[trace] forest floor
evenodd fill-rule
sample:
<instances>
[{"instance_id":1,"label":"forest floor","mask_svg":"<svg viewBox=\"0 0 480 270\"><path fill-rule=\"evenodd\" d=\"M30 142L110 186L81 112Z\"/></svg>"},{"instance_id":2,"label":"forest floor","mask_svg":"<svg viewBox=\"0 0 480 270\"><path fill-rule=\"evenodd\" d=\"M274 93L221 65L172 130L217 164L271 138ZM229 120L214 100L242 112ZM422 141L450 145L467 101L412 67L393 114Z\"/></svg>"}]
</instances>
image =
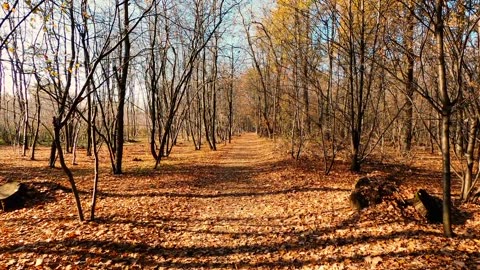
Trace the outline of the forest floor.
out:
<instances>
[{"instance_id":1,"label":"forest floor","mask_svg":"<svg viewBox=\"0 0 480 270\"><path fill-rule=\"evenodd\" d=\"M454 228L456 238L444 239L440 224L429 224L415 213L413 207L403 209L393 199L359 212L350 210L348 197L358 175L348 172L348 168L340 159L328 176L324 176L321 162L313 159L293 160L270 141L259 138L253 133L235 137L231 144L219 145L218 151L193 151L191 143L181 142L156 171L152 169L154 162L147 151L148 145L142 142L128 143L125 149L124 175L114 176L110 173L108 156L103 153L95 221L79 222L67 181L61 169L48 169L48 148L40 148L35 161L19 157L18 152L11 147L0 147L0 179L20 181L37 190L37 198L25 208L0 214L0 269L166 269L170 268L191 269L280 269L480 269L480 205L472 204L458 206L466 219L456 221ZM417 154L407 166L399 162L380 162L364 164L363 171L372 175L389 175L400 183L400 196L408 200L418 188L426 188L429 192L441 194L439 157L425 154ZM92 160L80 149L76 165L70 165L80 190L84 210L88 219L93 177Z\"/></svg>"}]
</instances>

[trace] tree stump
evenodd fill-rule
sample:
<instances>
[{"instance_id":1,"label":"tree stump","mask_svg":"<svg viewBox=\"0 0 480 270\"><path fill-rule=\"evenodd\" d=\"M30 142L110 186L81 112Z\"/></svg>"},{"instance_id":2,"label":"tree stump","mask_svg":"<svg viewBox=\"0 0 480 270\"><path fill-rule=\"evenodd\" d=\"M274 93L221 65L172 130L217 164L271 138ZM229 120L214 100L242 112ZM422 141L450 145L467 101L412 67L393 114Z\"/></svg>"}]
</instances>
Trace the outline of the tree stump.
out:
<instances>
[{"instance_id":1,"label":"tree stump","mask_svg":"<svg viewBox=\"0 0 480 270\"><path fill-rule=\"evenodd\" d=\"M428 222L433 223L442 223L442 214L443 216L442 208L443 200L435 196L430 195L425 189L421 189L416 192L413 200L413 204L415 208L423 217L427 219Z\"/></svg>"},{"instance_id":2,"label":"tree stump","mask_svg":"<svg viewBox=\"0 0 480 270\"><path fill-rule=\"evenodd\" d=\"M18 182L10 182L4 184L0 186L0 202L3 212L23 207L24 203L24 199L22 195L24 188L22 184Z\"/></svg>"},{"instance_id":3,"label":"tree stump","mask_svg":"<svg viewBox=\"0 0 480 270\"><path fill-rule=\"evenodd\" d=\"M352 209L357 210L361 210L370 206L381 203L384 197L392 195L397 189L396 184L388 179L382 178L378 178L361 177L357 181L352 192L349 197L349 202Z\"/></svg>"}]
</instances>

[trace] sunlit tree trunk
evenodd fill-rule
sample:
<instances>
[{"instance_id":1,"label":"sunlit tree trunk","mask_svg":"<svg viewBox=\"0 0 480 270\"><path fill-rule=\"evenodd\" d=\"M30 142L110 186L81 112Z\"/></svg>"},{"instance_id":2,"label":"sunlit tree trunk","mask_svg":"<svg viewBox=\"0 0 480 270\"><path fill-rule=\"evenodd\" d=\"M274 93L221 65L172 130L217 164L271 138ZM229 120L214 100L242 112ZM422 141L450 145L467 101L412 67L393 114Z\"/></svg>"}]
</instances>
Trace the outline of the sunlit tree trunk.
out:
<instances>
[{"instance_id":1,"label":"sunlit tree trunk","mask_svg":"<svg viewBox=\"0 0 480 270\"><path fill-rule=\"evenodd\" d=\"M40 127L41 117L41 106L39 88L37 85L36 90L35 96L36 110L36 124L34 134L32 140L31 150L30 157L31 160L35 160L35 154L36 146L38 139Z\"/></svg>"},{"instance_id":2,"label":"sunlit tree trunk","mask_svg":"<svg viewBox=\"0 0 480 270\"><path fill-rule=\"evenodd\" d=\"M442 125L441 130L441 141L443 173L443 221L444 233L446 237L452 237L453 235L451 220L451 181L450 144L449 140L450 136L450 120L452 112L452 104L448 93L446 77L446 67L444 47L444 31L443 8L444 0L436 0L435 7L435 36L437 52L437 64L438 88L441 105L441 121Z\"/></svg>"},{"instance_id":3,"label":"sunlit tree trunk","mask_svg":"<svg viewBox=\"0 0 480 270\"><path fill-rule=\"evenodd\" d=\"M121 62L121 74L116 73L117 80L119 93L118 94L118 103L116 121L115 155L115 163L114 174L122 174L123 147L124 141L124 121L125 105L127 82L129 66L130 56L130 49L131 45L129 35L128 33L129 29L129 0L124 0L123 5L123 25L124 29L123 29L125 36L123 44L123 54Z\"/></svg>"},{"instance_id":4,"label":"sunlit tree trunk","mask_svg":"<svg viewBox=\"0 0 480 270\"><path fill-rule=\"evenodd\" d=\"M475 157L475 149L478 132L479 122L477 117L468 119L469 125L468 141L466 151L466 165L464 177L462 185L461 194L461 200L467 200L472 189L473 181L474 177L473 173Z\"/></svg>"},{"instance_id":5,"label":"sunlit tree trunk","mask_svg":"<svg viewBox=\"0 0 480 270\"><path fill-rule=\"evenodd\" d=\"M415 62L414 49L413 47L414 43L414 28L415 24L414 7L414 2L413 0L409 2L408 9L405 11L409 14L406 18L406 23L407 25L404 37L405 42L406 56L405 54L406 62L406 69L405 96L405 101L404 114L402 126L402 143L401 150L404 152L409 152L412 146L413 130L413 101L415 88L414 81L414 66Z\"/></svg>"}]
</instances>

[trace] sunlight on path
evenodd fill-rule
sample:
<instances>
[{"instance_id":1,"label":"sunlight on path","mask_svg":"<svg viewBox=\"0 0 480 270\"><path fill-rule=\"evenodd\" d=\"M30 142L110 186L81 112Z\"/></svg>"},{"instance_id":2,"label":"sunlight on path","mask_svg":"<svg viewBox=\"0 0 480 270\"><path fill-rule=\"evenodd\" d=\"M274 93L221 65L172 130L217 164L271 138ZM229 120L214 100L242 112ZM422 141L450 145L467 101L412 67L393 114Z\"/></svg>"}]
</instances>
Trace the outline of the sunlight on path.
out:
<instances>
[{"instance_id":1,"label":"sunlight on path","mask_svg":"<svg viewBox=\"0 0 480 270\"><path fill-rule=\"evenodd\" d=\"M274 262L276 256L284 256L278 251L286 248L285 244L299 246L291 237L298 237L315 228L321 228L337 219L333 203L345 197L339 196L323 201L327 193L336 194L343 191L328 188L324 189L311 185L316 182L308 177L309 173L295 169L286 161L289 157L283 156L275 151L275 146L273 142L250 133L234 138L231 144L221 145L217 151L208 153L208 159L201 160L199 168L193 168L200 176L192 182L190 189L192 196L188 198L182 215L186 222L175 223L176 228L184 232L177 241L202 249L213 250L214 255L205 261L214 262L227 268L233 267L233 263L247 265L250 259L262 261L267 268L282 266ZM183 164L186 168L193 165ZM250 265L255 266L255 260ZM241 258L250 258L245 261ZM323 214L319 215L319 209Z\"/></svg>"},{"instance_id":2,"label":"sunlight on path","mask_svg":"<svg viewBox=\"0 0 480 270\"><path fill-rule=\"evenodd\" d=\"M56 187L67 182L61 170L44 168L50 150L46 147L40 150L42 160L33 162L0 155L0 164L10 164L0 169L7 175L26 182L34 182L51 197L37 206L1 214L0 268L10 264L12 269L155 269L374 269L372 262L388 269L443 269L454 260L479 257L478 222L467 223L467 236L446 244L435 226L412 223L396 216L392 219L372 219L352 212L348 206L348 197L358 175L337 170L328 176L322 174L315 161L301 163L278 151L272 141L258 137L254 134L243 134L228 144L218 145L218 151L194 150L191 141L182 141L174 149L171 156L165 159L160 170L152 170L147 144L130 144L128 160L139 159L145 162L131 161L124 175L118 177L104 172L100 180L100 191L97 208L98 221L80 223L76 221L71 194ZM91 160L86 158L74 169L84 207L88 209L91 187ZM110 165L105 159L104 166ZM439 254L438 247L443 247Z\"/></svg>"},{"instance_id":3,"label":"sunlight on path","mask_svg":"<svg viewBox=\"0 0 480 270\"><path fill-rule=\"evenodd\" d=\"M248 133L238 137L236 137L231 145L228 145L218 150L218 159L211 161L227 166L255 166L262 165L266 163L274 161L274 143L264 138L259 138L255 133Z\"/></svg>"}]
</instances>

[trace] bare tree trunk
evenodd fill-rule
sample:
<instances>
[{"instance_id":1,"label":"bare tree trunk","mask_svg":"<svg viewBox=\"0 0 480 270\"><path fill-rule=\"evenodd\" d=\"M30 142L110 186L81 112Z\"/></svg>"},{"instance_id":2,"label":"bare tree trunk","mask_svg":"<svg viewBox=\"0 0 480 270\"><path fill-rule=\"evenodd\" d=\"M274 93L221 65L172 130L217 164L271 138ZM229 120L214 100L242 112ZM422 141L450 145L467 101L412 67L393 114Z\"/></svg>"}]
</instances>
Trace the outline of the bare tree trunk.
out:
<instances>
[{"instance_id":1,"label":"bare tree trunk","mask_svg":"<svg viewBox=\"0 0 480 270\"><path fill-rule=\"evenodd\" d=\"M442 123L441 132L441 140L443 172L443 219L444 235L447 237L453 237L453 234L451 220L451 182L450 145L449 141L450 135L450 119L452 111L452 106L447 89L446 74L446 68L444 46L444 32L443 9L444 0L436 0L435 9L435 35L437 50L437 60L438 88L442 107L441 116Z\"/></svg>"},{"instance_id":2,"label":"bare tree trunk","mask_svg":"<svg viewBox=\"0 0 480 270\"><path fill-rule=\"evenodd\" d=\"M51 138L53 139L52 144L50 148L51 150L50 149L49 163L49 167L51 168L55 168L56 156L56 150L55 137Z\"/></svg>"},{"instance_id":3,"label":"bare tree trunk","mask_svg":"<svg viewBox=\"0 0 480 270\"><path fill-rule=\"evenodd\" d=\"M73 132L74 133L73 137L72 148L72 163L73 165L77 165L76 161L77 155L77 148L78 138L80 130L80 123L77 123Z\"/></svg>"},{"instance_id":4,"label":"bare tree trunk","mask_svg":"<svg viewBox=\"0 0 480 270\"><path fill-rule=\"evenodd\" d=\"M414 2L410 0L409 13L406 24L408 24L405 34L406 59L407 63L406 81L405 90L405 98L404 119L402 129L402 146L401 148L402 152L409 152L412 146L413 120L413 100L415 88L414 81L414 66L415 60L413 44L414 40L414 25L415 27L414 18L414 8L413 6Z\"/></svg>"},{"instance_id":5,"label":"bare tree trunk","mask_svg":"<svg viewBox=\"0 0 480 270\"><path fill-rule=\"evenodd\" d=\"M40 127L41 115L41 105L39 93L39 89L37 86L36 93L36 97L35 95L36 103L36 123L35 132L33 138L32 137L31 154L30 159L33 160L35 160L35 154L36 146L38 139L39 131Z\"/></svg>"},{"instance_id":6,"label":"bare tree trunk","mask_svg":"<svg viewBox=\"0 0 480 270\"><path fill-rule=\"evenodd\" d=\"M66 164L65 161L62 149L60 138L60 131L61 127L59 119L58 119L54 117L53 119L54 129L54 143L58 152L59 161L61 165L62 168L67 176L69 182L71 186L73 195L74 195L78 216L80 221L84 221L84 217L78 190L77 190L73 175L71 171Z\"/></svg>"},{"instance_id":7,"label":"bare tree trunk","mask_svg":"<svg viewBox=\"0 0 480 270\"><path fill-rule=\"evenodd\" d=\"M87 98L87 140L86 155L88 156L92 156L92 124L91 126L92 120L92 99L91 94L89 94ZM89 91L90 93L90 88L89 87Z\"/></svg>"},{"instance_id":8,"label":"bare tree trunk","mask_svg":"<svg viewBox=\"0 0 480 270\"><path fill-rule=\"evenodd\" d=\"M449 142L450 128L450 118L448 114L444 114L446 115L442 115L442 129L441 138L443 173L443 219L444 233L446 237L452 237L453 235L451 223L451 180L450 157L450 146Z\"/></svg>"},{"instance_id":9,"label":"bare tree trunk","mask_svg":"<svg viewBox=\"0 0 480 270\"><path fill-rule=\"evenodd\" d=\"M210 137L211 133L210 128L211 130L211 117L210 120L207 116L207 112L211 111L210 110L207 88L206 67L206 51L203 51L202 66L202 104L203 110L202 112L205 131L205 137L209 145L210 149L214 150L214 147Z\"/></svg>"},{"instance_id":10,"label":"bare tree trunk","mask_svg":"<svg viewBox=\"0 0 480 270\"><path fill-rule=\"evenodd\" d=\"M455 148L454 147L455 153L458 157L462 157L464 154L464 142L463 131L462 126L464 118L464 113L462 109L460 109L460 110L456 112L455 133L454 137L455 143L454 142Z\"/></svg>"},{"instance_id":11,"label":"bare tree trunk","mask_svg":"<svg viewBox=\"0 0 480 270\"><path fill-rule=\"evenodd\" d=\"M122 70L121 75L117 75L117 79L119 91L116 124L115 156L115 163L114 174L122 174L123 147L124 141L124 118L126 93L128 73L129 68L130 54L130 48L131 44L128 32L129 32L129 10L128 12L129 1L125 0L123 3L124 11L123 26L125 35L123 51L123 55L121 63L122 64L121 69Z\"/></svg>"},{"instance_id":12,"label":"bare tree trunk","mask_svg":"<svg viewBox=\"0 0 480 270\"><path fill-rule=\"evenodd\" d=\"M465 201L469 199L469 195L471 192L473 182L473 178L474 156L475 146L477 137L479 121L477 117L469 119L470 126L469 129L468 142L466 150L466 166L465 173L462 185L461 194L461 199Z\"/></svg>"},{"instance_id":13,"label":"bare tree trunk","mask_svg":"<svg viewBox=\"0 0 480 270\"><path fill-rule=\"evenodd\" d=\"M93 183L92 198L90 212L90 220L94 221L95 217L95 213L97 194L98 185L99 177L99 160L97 143L96 135L95 120L95 116L93 115L92 114L91 124L92 130L91 128L92 135L91 133L94 159L94 176ZM95 114L96 115L96 111Z\"/></svg>"},{"instance_id":14,"label":"bare tree trunk","mask_svg":"<svg viewBox=\"0 0 480 270\"><path fill-rule=\"evenodd\" d=\"M25 86L25 93L26 91L24 98L24 113L23 128L22 155L22 156L26 156L26 153L28 149L28 144L29 144L28 140L29 118L29 104L27 94L28 90Z\"/></svg>"},{"instance_id":15,"label":"bare tree trunk","mask_svg":"<svg viewBox=\"0 0 480 270\"><path fill-rule=\"evenodd\" d=\"M360 151L361 125L361 116L359 115L360 111L357 109L361 107L361 97L362 85L356 86L355 81L355 68L356 64L355 47L354 30L353 25L354 15L352 11L351 2L349 8L349 47L348 51L349 57L349 72L348 77L349 77L350 113L350 125L351 147L351 153L350 170L355 172L359 172L361 166L359 158ZM364 77L361 73L359 76ZM359 69L363 69L362 65Z\"/></svg>"},{"instance_id":16,"label":"bare tree trunk","mask_svg":"<svg viewBox=\"0 0 480 270\"><path fill-rule=\"evenodd\" d=\"M218 80L217 82L218 76L218 41L219 37L217 32L213 35L215 36L213 40L214 44L213 52L212 75L212 111L211 124L212 122L211 134L212 146L212 150L217 150L216 143L217 145L216 137L217 125L216 127L217 117L217 88Z\"/></svg>"},{"instance_id":17,"label":"bare tree trunk","mask_svg":"<svg viewBox=\"0 0 480 270\"><path fill-rule=\"evenodd\" d=\"M205 124L203 123L202 122L202 102L200 96L200 94L197 94L197 108L196 121L198 136L197 134L198 140L198 149L196 150L200 150L202 145L202 124ZM200 79L199 76L199 66L197 66L197 92L199 91L199 87L198 84Z\"/></svg>"},{"instance_id":18,"label":"bare tree trunk","mask_svg":"<svg viewBox=\"0 0 480 270\"><path fill-rule=\"evenodd\" d=\"M259 110L259 116L262 116L257 119L257 128L256 126L257 134L260 130L260 124L261 118L263 118L263 122L269 138L273 138L273 133L274 131L271 122L269 118L268 92L269 91L266 80L265 75L261 68L259 61L256 56L251 37L249 28L243 20L243 22L247 37L247 41L249 46L252 57L253 63L259 77L262 89L263 101L262 105L262 98L258 95L259 102L258 106Z\"/></svg>"},{"instance_id":19,"label":"bare tree trunk","mask_svg":"<svg viewBox=\"0 0 480 270\"><path fill-rule=\"evenodd\" d=\"M233 125L233 102L234 82L235 67L234 64L234 49L232 45L231 52L231 69L230 80L230 84L227 95L228 97L228 141L230 144L232 139Z\"/></svg>"}]
</instances>

